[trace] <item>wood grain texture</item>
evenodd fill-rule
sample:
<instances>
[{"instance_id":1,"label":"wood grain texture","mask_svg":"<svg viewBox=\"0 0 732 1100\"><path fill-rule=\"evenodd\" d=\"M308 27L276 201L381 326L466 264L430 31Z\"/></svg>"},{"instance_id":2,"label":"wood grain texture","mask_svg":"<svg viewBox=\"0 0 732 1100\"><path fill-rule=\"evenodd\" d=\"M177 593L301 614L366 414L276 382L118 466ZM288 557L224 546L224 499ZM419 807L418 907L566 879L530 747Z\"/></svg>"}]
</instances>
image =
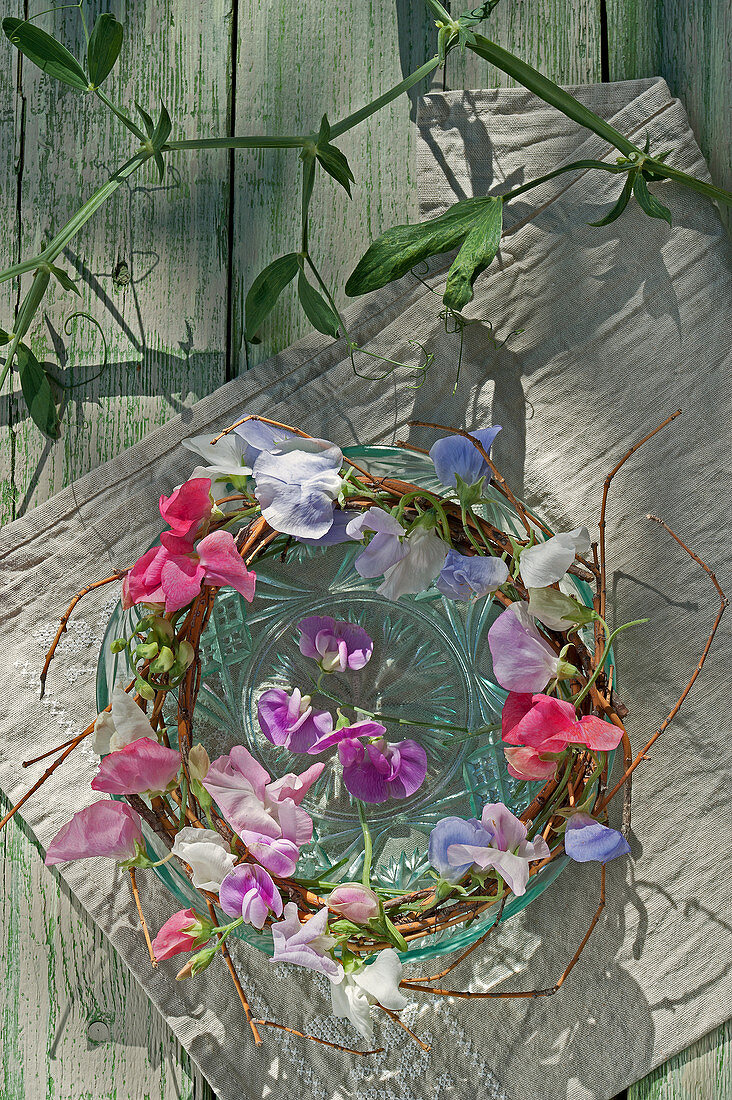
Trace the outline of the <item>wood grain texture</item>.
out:
<instances>
[{"instance_id":1,"label":"wood grain texture","mask_svg":"<svg viewBox=\"0 0 732 1100\"><path fill-rule=\"evenodd\" d=\"M681 98L715 183L732 190L732 6L728 0L607 0L609 75L612 80L659 75L666 79L673 94ZM727 207L721 212L727 227L732 230L732 211Z\"/></svg>"},{"instance_id":2,"label":"wood grain texture","mask_svg":"<svg viewBox=\"0 0 732 1100\"><path fill-rule=\"evenodd\" d=\"M732 1021L728 1021L723 1027L707 1035L628 1090L628 1100L725 1100L732 1096Z\"/></svg>"}]
</instances>

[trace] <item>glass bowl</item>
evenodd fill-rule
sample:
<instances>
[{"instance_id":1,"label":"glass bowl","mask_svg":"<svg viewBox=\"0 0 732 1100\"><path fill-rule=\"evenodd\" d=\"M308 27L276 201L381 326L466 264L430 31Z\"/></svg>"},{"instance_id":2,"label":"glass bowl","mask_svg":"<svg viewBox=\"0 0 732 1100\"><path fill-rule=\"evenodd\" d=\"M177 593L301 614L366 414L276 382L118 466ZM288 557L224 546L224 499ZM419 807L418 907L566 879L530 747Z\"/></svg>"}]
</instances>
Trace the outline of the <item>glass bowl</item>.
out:
<instances>
[{"instance_id":1,"label":"glass bowl","mask_svg":"<svg viewBox=\"0 0 732 1100\"><path fill-rule=\"evenodd\" d=\"M502 608L489 596L468 605L444 598L435 590L390 603L375 592L381 579L363 580L352 565L361 547L351 543L323 549L292 543L284 564L277 555L256 563L257 591L251 606L229 587L221 590L202 640L202 681L194 718L194 742L202 741L212 760L242 743L273 777L305 770L316 758L272 745L259 730L256 705L262 692L276 686L312 691L317 665L300 654L296 624L307 615L328 615L362 624L375 643L372 658L363 670L325 677L324 689L346 705L389 716L387 737L393 741L411 738L424 746L429 764L424 784L409 798L366 807L373 844L372 880L396 895L432 885L427 854L429 832L445 816L480 817L484 803L501 801L519 815L542 785L519 783L508 774L500 736L500 715L506 692L495 683L486 633ZM323 772L302 803L314 822L313 842L302 850L296 877L350 882L361 878L363 839L357 806L344 787L336 748L319 757L327 762ZM437 492L442 490L429 457L395 448L354 446L343 451L374 475L398 478ZM107 707L114 682L130 679L127 655L110 653L111 639L129 634L142 612L117 605L110 619L98 663L97 708ZM417 961L466 947L483 935L495 918L495 907L466 927L457 926L418 941L401 955L404 961ZM549 886L568 862L562 855L533 877L524 896L511 896L504 909L504 920L520 911ZM174 861L154 869L181 907L200 906L200 899ZM481 508L486 519L514 536L524 531L513 508L498 494ZM272 936L244 926L234 931L249 943L271 954ZM144 825L151 859L167 854L158 838ZM572 577L577 596L591 605L590 587ZM316 709L335 709L337 702L314 695ZM471 735L468 731L492 725L492 732ZM167 731L175 745L175 723ZM173 705L165 712L174 720Z\"/></svg>"}]
</instances>

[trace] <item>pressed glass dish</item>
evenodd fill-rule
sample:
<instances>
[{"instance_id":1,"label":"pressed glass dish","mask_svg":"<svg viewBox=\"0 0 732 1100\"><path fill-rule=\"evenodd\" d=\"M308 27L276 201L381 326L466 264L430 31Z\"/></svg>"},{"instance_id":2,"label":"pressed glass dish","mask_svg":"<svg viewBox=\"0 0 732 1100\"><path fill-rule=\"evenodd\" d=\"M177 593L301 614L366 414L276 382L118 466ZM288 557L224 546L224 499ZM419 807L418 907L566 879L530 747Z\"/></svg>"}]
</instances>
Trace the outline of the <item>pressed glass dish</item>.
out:
<instances>
[{"instance_id":1,"label":"pressed glass dish","mask_svg":"<svg viewBox=\"0 0 732 1100\"><path fill-rule=\"evenodd\" d=\"M367 818L373 840L372 880L395 893L418 890L433 883L427 859L428 834L442 816L479 817L484 803L500 801L519 814L542 784L520 784L508 774L500 736L500 713L506 693L494 681L486 633L501 608L489 596L468 605L447 599L434 590L390 603L375 592L381 579L363 580L352 566L361 546L348 544L322 549L292 543L284 564L278 555L256 563L257 592L250 606L233 589L222 589L202 641L202 681L194 717L194 742L203 742L212 760L242 743L274 778L306 769L316 758L271 745L258 730L257 700L270 687L312 689L317 666L299 654L296 624L307 615L329 615L362 624L374 641L373 657L363 670L328 676L323 688L348 707L358 706L402 722L385 721L390 741L412 738L425 748L429 764L424 784L412 797L367 807ZM301 852L296 877L306 879L332 877L333 882L360 879L364 841L356 805L344 787L336 749L324 753L325 770L302 804L314 821L313 842ZM394 477L437 492L444 491L427 456L385 447L353 447L343 453L376 476ZM141 614L117 605L110 619L98 663L97 708L107 707L114 682L131 678L126 656L110 653L110 640L129 633ZM418 941L401 958L415 962L465 947L483 935L495 918L495 907L469 925L452 928ZM555 880L567 862L562 855L533 877L523 897L510 896L504 910L504 920L523 909ZM201 904L180 867L170 861L155 870L180 906ZM524 529L509 503L497 494L482 508L486 519L514 536ZM272 936L243 925L235 934L271 954ZM151 859L166 855L158 838L144 826ZM576 596L591 604L590 588L572 577ZM336 709L337 701L315 697L317 709ZM492 732L473 735L444 727L472 730L493 725ZM174 723L167 731L175 745Z\"/></svg>"}]
</instances>

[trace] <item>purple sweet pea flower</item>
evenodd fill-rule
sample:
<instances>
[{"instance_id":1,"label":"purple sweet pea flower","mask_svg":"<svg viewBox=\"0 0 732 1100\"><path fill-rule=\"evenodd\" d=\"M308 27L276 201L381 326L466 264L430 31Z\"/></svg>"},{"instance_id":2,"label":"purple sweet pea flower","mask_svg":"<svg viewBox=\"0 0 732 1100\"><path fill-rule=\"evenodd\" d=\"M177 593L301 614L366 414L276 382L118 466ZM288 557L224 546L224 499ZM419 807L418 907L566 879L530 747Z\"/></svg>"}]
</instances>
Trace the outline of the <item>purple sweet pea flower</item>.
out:
<instances>
[{"instance_id":1,"label":"purple sweet pea flower","mask_svg":"<svg viewBox=\"0 0 732 1100\"><path fill-rule=\"evenodd\" d=\"M342 965L331 957L329 952L338 940L327 933L328 909L323 907L305 923L299 921L297 905L290 901L284 908L284 920L271 926L271 930L274 944L273 960L279 962L287 962L307 968L326 975L332 981L341 981L344 972Z\"/></svg>"},{"instance_id":2,"label":"purple sweet pea flower","mask_svg":"<svg viewBox=\"0 0 732 1100\"><path fill-rule=\"evenodd\" d=\"M449 846L448 862L457 868L461 868L471 859L477 872L495 869L517 897L524 894L528 883L530 861L543 859L550 855L549 846L540 834L531 841L527 841L527 828L503 803L485 805L481 820L482 828L492 836L489 844L456 843Z\"/></svg>"},{"instance_id":3,"label":"purple sweet pea flower","mask_svg":"<svg viewBox=\"0 0 732 1100\"><path fill-rule=\"evenodd\" d=\"M346 530L350 538L362 541L366 531L375 532L369 543L353 564L361 577L370 578L383 575L387 570L408 555L408 549L401 541L406 532L399 522L390 514L378 507L372 507L348 523Z\"/></svg>"},{"instance_id":4,"label":"purple sweet pea flower","mask_svg":"<svg viewBox=\"0 0 732 1100\"><path fill-rule=\"evenodd\" d=\"M334 516L334 502L341 490L343 482L340 472L344 460L341 449L325 440L315 439L296 439L282 444L274 452L263 451L254 463L253 472L256 484L255 495L260 505L263 518L277 531L297 537L320 538L332 528Z\"/></svg>"},{"instance_id":5,"label":"purple sweet pea flower","mask_svg":"<svg viewBox=\"0 0 732 1100\"><path fill-rule=\"evenodd\" d=\"M474 865L474 857L461 864L453 864L450 860L450 850L453 845L489 846L493 836L491 830L486 830L478 820L474 819L467 820L456 817L448 817L439 821L430 834L428 850L428 856L430 863L443 879L452 883L458 882Z\"/></svg>"},{"instance_id":6,"label":"purple sweet pea flower","mask_svg":"<svg viewBox=\"0 0 732 1100\"><path fill-rule=\"evenodd\" d=\"M340 742L338 748L345 786L354 797L369 803L380 803L392 798L408 798L419 788L424 780L427 768L426 750L409 738L397 743L389 743L382 737L365 745L359 739L347 739Z\"/></svg>"},{"instance_id":7,"label":"purple sweet pea flower","mask_svg":"<svg viewBox=\"0 0 732 1100\"><path fill-rule=\"evenodd\" d=\"M219 891L219 899L222 910L228 915L234 918L243 917L245 921L258 929L262 929L270 911L279 917L283 910L283 902L281 896L268 872L262 867L250 864L239 864L226 877L221 884Z\"/></svg>"},{"instance_id":8,"label":"purple sweet pea flower","mask_svg":"<svg viewBox=\"0 0 732 1100\"><path fill-rule=\"evenodd\" d=\"M603 825L586 813L576 812L567 821L564 841L566 854L573 860L577 862L597 861L603 864L611 860L630 853L630 847L627 840L620 832Z\"/></svg>"},{"instance_id":9,"label":"purple sweet pea flower","mask_svg":"<svg viewBox=\"0 0 732 1100\"><path fill-rule=\"evenodd\" d=\"M448 598L466 602L473 598L480 598L489 593L494 592L508 579L509 571L505 562L500 558L493 556L465 556L450 548L436 584L439 591Z\"/></svg>"},{"instance_id":10,"label":"purple sweet pea flower","mask_svg":"<svg viewBox=\"0 0 732 1100\"><path fill-rule=\"evenodd\" d=\"M310 695L302 696L298 689L294 689L290 696L283 688L275 688L264 692L258 701L258 720L263 733L273 744L286 747L293 752L307 752L315 741L330 733L332 729L332 716L327 712L315 712L310 704Z\"/></svg>"},{"instance_id":11,"label":"purple sweet pea flower","mask_svg":"<svg viewBox=\"0 0 732 1100\"><path fill-rule=\"evenodd\" d=\"M560 659L545 639L541 637L525 602L515 601L498 616L488 632L488 641L491 652L495 677L500 685L510 691L529 694L543 691L549 681L557 676L561 665Z\"/></svg>"},{"instance_id":12,"label":"purple sweet pea flower","mask_svg":"<svg viewBox=\"0 0 732 1100\"><path fill-rule=\"evenodd\" d=\"M315 755L345 740L368 737L369 738L381 738L386 732L386 728L379 722L370 719L366 719L349 725L342 725L326 734L311 745L308 751L311 755Z\"/></svg>"},{"instance_id":13,"label":"purple sweet pea flower","mask_svg":"<svg viewBox=\"0 0 732 1100\"><path fill-rule=\"evenodd\" d=\"M357 670L363 668L370 660L373 650L373 641L362 627L326 616L311 616L302 620L297 627L301 635L299 642L300 652L306 657L315 659L323 672L344 672L348 669Z\"/></svg>"},{"instance_id":14,"label":"purple sweet pea flower","mask_svg":"<svg viewBox=\"0 0 732 1100\"><path fill-rule=\"evenodd\" d=\"M429 452L439 479L444 486L456 488L458 476L466 485L474 485L482 478L490 475L489 467L476 447L466 437L451 435L439 440L433 445ZM496 437L501 430L499 425L470 433L482 446L488 454Z\"/></svg>"}]
</instances>

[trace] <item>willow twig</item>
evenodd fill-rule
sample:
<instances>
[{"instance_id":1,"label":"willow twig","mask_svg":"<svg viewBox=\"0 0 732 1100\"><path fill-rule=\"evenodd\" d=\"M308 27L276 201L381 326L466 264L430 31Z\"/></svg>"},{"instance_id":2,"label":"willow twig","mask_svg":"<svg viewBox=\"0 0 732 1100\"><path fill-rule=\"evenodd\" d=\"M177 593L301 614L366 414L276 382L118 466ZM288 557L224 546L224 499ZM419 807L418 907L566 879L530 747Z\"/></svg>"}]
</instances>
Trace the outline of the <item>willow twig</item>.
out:
<instances>
[{"instance_id":1,"label":"willow twig","mask_svg":"<svg viewBox=\"0 0 732 1100\"><path fill-rule=\"evenodd\" d=\"M129 873L131 888L136 905L142 930L149 953L152 967L157 968L157 960L155 956L152 943L142 907L136 880L136 872L134 868L129 868Z\"/></svg>"},{"instance_id":2,"label":"willow twig","mask_svg":"<svg viewBox=\"0 0 732 1100\"><path fill-rule=\"evenodd\" d=\"M343 1052L363 1056L381 1053L385 1050L383 1047L366 1050L360 1050L329 1041L313 1035L304 1033L285 1025L272 1021L264 1019L259 1019L253 1022L260 1026L264 1026L276 1028L284 1031L289 1034L315 1042Z\"/></svg>"},{"instance_id":3,"label":"willow twig","mask_svg":"<svg viewBox=\"0 0 732 1100\"><path fill-rule=\"evenodd\" d=\"M46 655L44 665L39 678L40 682L40 699L45 695L45 686L49 668L54 656L62 635L67 629L68 622L76 606L81 599L92 591L124 577L129 570L125 569L117 572L101 580L85 586L75 595L63 615L51 646Z\"/></svg>"}]
</instances>

